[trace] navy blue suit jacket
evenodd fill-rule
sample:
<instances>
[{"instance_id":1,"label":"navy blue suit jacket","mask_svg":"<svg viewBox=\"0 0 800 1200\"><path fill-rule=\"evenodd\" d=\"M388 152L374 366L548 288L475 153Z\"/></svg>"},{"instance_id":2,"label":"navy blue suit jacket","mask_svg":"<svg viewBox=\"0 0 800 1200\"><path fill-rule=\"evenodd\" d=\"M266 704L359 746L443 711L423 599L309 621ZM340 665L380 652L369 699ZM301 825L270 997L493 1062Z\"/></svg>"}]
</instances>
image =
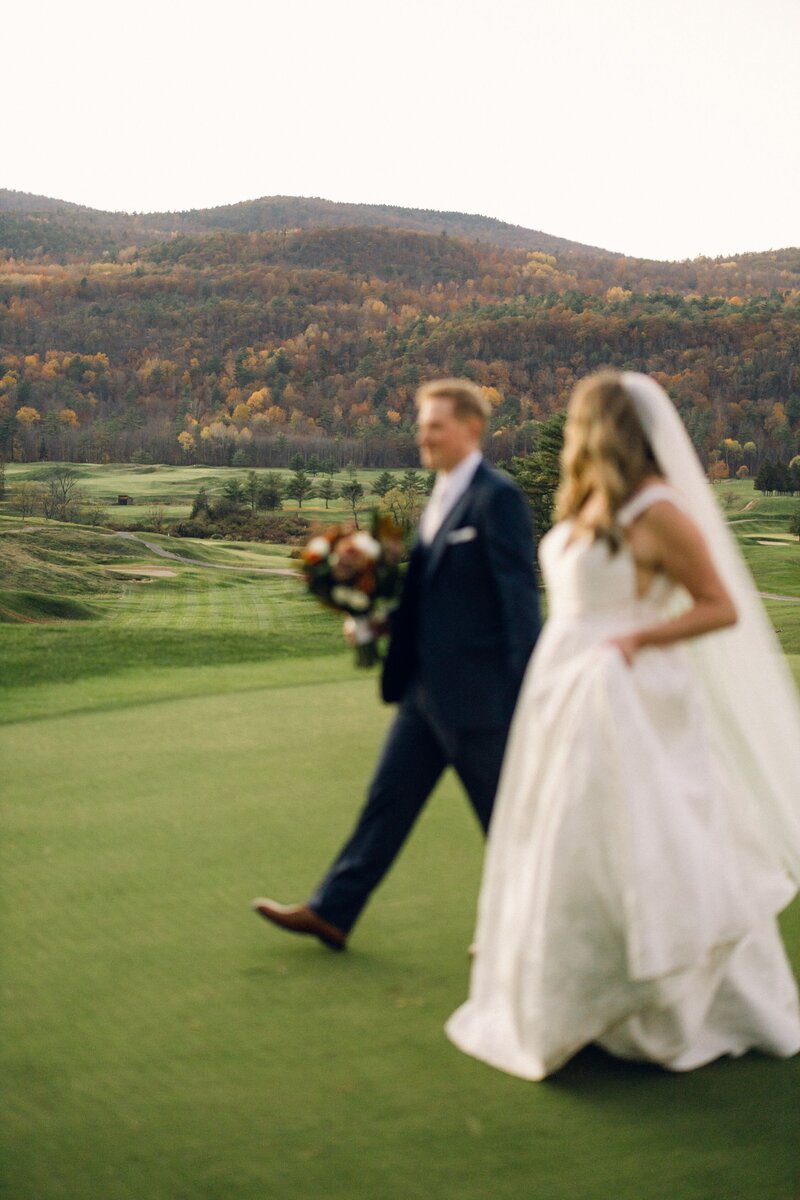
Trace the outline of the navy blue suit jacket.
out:
<instances>
[{"instance_id":1,"label":"navy blue suit jacket","mask_svg":"<svg viewBox=\"0 0 800 1200\"><path fill-rule=\"evenodd\" d=\"M401 701L414 681L420 683L440 722L455 729L500 729L510 722L518 692L540 625L538 598L534 568L535 551L528 503L511 479L481 463L464 495L447 516L430 547L418 540L413 547L401 602L392 617L390 644L383 670L382 693L386 701Z\"/></svg>"}]
</instances>

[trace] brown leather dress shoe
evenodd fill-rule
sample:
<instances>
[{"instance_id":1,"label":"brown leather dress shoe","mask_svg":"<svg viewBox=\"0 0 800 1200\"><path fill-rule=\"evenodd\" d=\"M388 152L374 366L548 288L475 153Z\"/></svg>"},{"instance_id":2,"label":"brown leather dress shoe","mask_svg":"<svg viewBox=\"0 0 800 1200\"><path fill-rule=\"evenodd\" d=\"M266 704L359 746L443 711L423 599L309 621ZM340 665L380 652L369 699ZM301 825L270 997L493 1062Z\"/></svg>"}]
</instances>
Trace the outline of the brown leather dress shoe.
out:
<instances>
[{"instance_id":1,"label":"brown leather dress shoe","mask_svg":"<svg viewBox=\"0 0 800 1200\"><path fill-rule=\"evenodd\" d=\"M345 950L347 935L337 928L324 920L306 905L283 905L266 898L260 898L253 901L252 907L262 917L283 929L293 933L314 935L329 948L336 951Z\"/></svg>"}]
</instances>

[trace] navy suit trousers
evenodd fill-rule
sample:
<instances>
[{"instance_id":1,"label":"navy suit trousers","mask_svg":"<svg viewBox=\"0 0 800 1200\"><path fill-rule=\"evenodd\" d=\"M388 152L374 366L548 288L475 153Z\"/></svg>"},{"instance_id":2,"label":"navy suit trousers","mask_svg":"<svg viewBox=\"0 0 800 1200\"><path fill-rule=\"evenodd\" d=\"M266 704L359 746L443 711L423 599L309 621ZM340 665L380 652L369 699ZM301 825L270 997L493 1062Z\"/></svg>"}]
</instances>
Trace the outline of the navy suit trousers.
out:
<instances>
[{"instance_id":1,"label":"navy suit trousers","mask_svg":"<svg viewBox=\"0 0 800 1200\"><path fill-rule=\"evenodd\" d=\"M446 766L454 766L484 831L488 829L509 729L457 730L447 727L432 711L423 686L415 684L402 701L388 735L362 811L353 832L308 903L320 917L346 933L350 931L370 895L391 866Z\"/></svg>"}]
</instances>

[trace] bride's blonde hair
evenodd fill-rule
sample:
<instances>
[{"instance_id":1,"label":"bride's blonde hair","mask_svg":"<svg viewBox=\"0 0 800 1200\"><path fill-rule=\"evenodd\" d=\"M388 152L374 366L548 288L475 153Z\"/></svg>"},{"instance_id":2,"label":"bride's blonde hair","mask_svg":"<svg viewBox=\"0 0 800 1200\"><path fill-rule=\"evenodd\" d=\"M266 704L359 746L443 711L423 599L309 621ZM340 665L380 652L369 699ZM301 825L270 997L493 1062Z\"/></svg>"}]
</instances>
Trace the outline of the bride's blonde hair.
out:
<instances>
[{"instance_id":1,"label":"bride's blonde hair","mask_svg":"<svg viewBox=\"0 0 800 1200\"><path fill-rule=\"evenodd\" d=\"M603 538L615 550L622 544L622 533L616 521L617 512L649 476L661 472L637 416L632 399L625 390L620 375L612 371L603 371L584 379L577 385L569 402L564 445L561 457L561 483L556 496L556 516L558 520L577 517L591 495L598 499L597 514L590 526L595 538Z\"/></svg>"}]
</instances>

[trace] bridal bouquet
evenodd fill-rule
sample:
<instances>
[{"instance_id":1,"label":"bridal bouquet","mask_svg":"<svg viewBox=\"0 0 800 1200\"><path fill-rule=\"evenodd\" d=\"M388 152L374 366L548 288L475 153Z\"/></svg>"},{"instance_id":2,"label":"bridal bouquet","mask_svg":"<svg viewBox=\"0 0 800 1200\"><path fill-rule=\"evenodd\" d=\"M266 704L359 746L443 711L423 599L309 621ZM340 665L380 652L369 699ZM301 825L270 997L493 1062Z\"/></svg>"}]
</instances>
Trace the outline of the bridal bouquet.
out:
<instances>
[{"instance_id":1,"label":"bridal bouquet","mask_svg":"<svg viewBox=\"0 0 800 1200\"><path fill-rule=\"evenodd\" d=\"M356 645L356 665L364 667L373 666L379 658L376 642L375 622L383 616L399 596L401 583L400 564L404 550L402 532L391 517L375 513L370 533L350 524L333 526L311 538L302 551L303 574L309 591L328 607L348 615Z\"/></svg>"}]
</instances>

